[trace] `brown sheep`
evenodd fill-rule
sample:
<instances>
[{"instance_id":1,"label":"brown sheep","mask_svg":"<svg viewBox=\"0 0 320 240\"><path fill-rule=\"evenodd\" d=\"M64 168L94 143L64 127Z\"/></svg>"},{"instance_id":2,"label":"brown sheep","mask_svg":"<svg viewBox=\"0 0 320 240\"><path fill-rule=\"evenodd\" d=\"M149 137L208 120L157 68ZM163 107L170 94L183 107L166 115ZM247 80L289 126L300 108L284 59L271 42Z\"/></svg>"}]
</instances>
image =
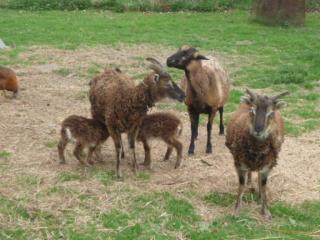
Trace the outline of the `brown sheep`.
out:
<instances>
[{"instance_id":1,"label":"brown sheep","mask_svg":"<svg viewBox=\"0 0 320 240\"><path fill-rule=\"evenodd\" d=\"M93 164L92 157L93 153L95 153L98 160L101 161L100 145L105 141L106 141L109 135L105 125L96 120L74 115L71 115L62 122L61 137L60 141L58 145L58 150L60 161L60 163L65 163L64 151L66 147L69 142L73 142L77 145L74 150L74 156L78 159L81 164L85 164L82 157L84 148L87 147L89 148L87 159L88 164Z\"/></svg>"},{"instance_id":2,"label":"brown sheep","mask_svg":"<svg viewBox=\"0 0 320 240\"><path fill-rule=\"evenodd\" d=\"M6 96L5 91L5 90L13 92L13 97L16 97L18 94L18 81L16 75L14 71L6 67L2 66L0 66L0 90L3 90L4 95Z\"/></svg>"},{"instance_id":3,"label":"brown sheep","mask_svg":"<svg viewBox=\"0 0 320 240\"><path fill-rule=\"evenodd\" d=\"M139 128L139 132L138 135L137 140L142 142L144 147L145 153L145 159L143 165L151 169L151 164L150 147L148 143L148 139L155 138L159 138L163 140L168 146L164 159L164 162L168 160L172 152L173 148L175 148L177 152L177 160L175 166L176 169L181 165L182 153L183 145L178 139L182 132L182 123L177 117L172 114L168 113L156 113L152 114L149 114L144 117Z\"/></svg>"},{"instance_id":4,"label":"brown sheep","mask_svg":"<svg viewBox=\"0 0 320 240\"><path fill-rule=\"evenodd\" d=\"M271 220L271 214L268 209L267 205L266 190L267 179L270 172L277 162L277 158L284 140L284 124L279 109L285 106L285 102L280 100L280 97L287 95L288 91L273 97L264 96L256 94L246 89L248 95L241 98L242 103L237 111L233 115L227 128L226 144L233 156L236 169L239 179L239 187L237 201L235 208L235 213L238 214L241 206L242 197L248 177L251 182L251 171L258 171L259 194L262 204L262 208L261 212L264 217Z\"/></svg>"},{"instance_id":5,"label":"brown sheep","mask_svg":"<svg viewBox=\"0 0 320 240\"><path fill-rule=\"evenodd\" d=\"M167 59L167 66L185 70L185 75L182 80L182 87L185 88L186 96L185 104L187 105L191 124L191 139L188 154L190 155L194 154L195 142L198 135L199 115L202 113L208 114L207 133L207 140L206 153L212 153L211 133L213 120L217 111L220 113L220 129L219 134L224 135L223 112L224 106L228 99L230 86L228 74L216 61L208 61L209 59L202 55L194 48L187 46L182 46L178 51Z\"/></svg>"},{"instance_id":6,"label":"brown sheep","mask_svg":"<svg viewBox=\"0 0 320 240\"><path fill-rule=\"evenodd\" d=\"M152 62L150 68L154 71L146 75L143 81L135 87L132 83L134 81L124 74L116 70L107 70L93 81L91 84L89 93L93 118L104 121L110 135L113 138L116 150L116 157L117 161L116 170L117 176L121 177L120 166L120 153L122 148L121 139L121 133L127 132L129 145L131 153L134 172L136 172L138 168L136 161L135 150L135 141L142 118L146 115L148 108L152 107L157 102L166 97L178 100L183 101L185 96L182 90L175 84L170 76L159 62L154 59L149 58L148 61Z\"/></svg>"}]
</instances>

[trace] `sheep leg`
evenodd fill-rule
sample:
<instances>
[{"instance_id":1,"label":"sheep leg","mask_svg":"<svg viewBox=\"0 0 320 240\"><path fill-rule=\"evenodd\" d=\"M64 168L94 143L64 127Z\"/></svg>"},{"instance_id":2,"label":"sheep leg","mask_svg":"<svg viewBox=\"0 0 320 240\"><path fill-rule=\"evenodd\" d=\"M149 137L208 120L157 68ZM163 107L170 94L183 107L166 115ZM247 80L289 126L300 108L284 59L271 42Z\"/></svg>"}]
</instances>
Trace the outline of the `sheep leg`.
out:
<instances>
[{"instance_id":1,"label":"sheep leg","mask_svg":"<svg viewBox=\"0 0 320 240\"><path fill-rule=\"evenodd\" d=\"M121 159L124 159L125 157L124 149L122 141L122 138L121 140L121 147L122 145L121 150Z\"/></svg>"},{"instance_id":2,"label":"sheep leg","mask_svg":"<svg viewBox=\"0 0 320 240\"><path fill-rule=\"evenodd\" d=\"M195 140L197 136L198 132L199 117L199 113L192 111L189 107L189 115L191 123L191 139L188 152L189 155L193 155L194 153L195 144Z\"/></svg>"},{"instance_id":3,"label":"sheep leg","mask_svg":"<svg viewBox=\"0 0 320 240\"><path fill-rule=\"evenodd\" d=\"M66 162L64 154L64 151L68 143L67 139L63 137L62 137L60 141L59 142L58 146L58 150L60 162L61 164L65 164Z\"/></svg>"},{"instance_id":4,"label":"sheep leg","mask_svg":"<svg viewBox=\"0 0 320 240\"><path fill-rule=\"evenodd\" d=\"M172 153L173 149L173 147L169 145L168 145L166 153L163 161L165 161L169 160L170 157Z\"/></svg>"},{"instance_id":5,"label":"sheep leg","mask_svg":"<svg viewBox=\"0 0 320 240\"><path fill-rule=\"evenodd\" d=\"M129 131L128 136L129 148L131 153L133 169L134 173L136 174L138 170L138 165L136 160L135 147L135 140L138 132L138 128L136 127Z\"/></svg>"},{"instance_id":6,"label":"sheep leg","mask_svg":"<svg viewBox=\"0 0 320 240\"><path fill-rule=\"evenodd\" d=\"M211 139L212 125L215 114L215 111L211 111L213 112L209 113L208 117L207 130L207 142L206 153L210 154L211 152L212 154L212 146Z\"/></svg>"},{"instance_id":7,"label":"sheep leg","mask_svg":"<svg viewBox=\"0 0 320 240\"><path fill-rule=\"evenodd\" d=\"M181 164L182 154L182 150L183 146L181 142L174 138L170 139L165 140L165 142L169 145L167 146L171 146L175 148L177 152L177 160L175 165L175 169L179 167Z\"/></svg>"},{"instance_id":8,"label":"sheep leg","mask_svg":"<svg viewBox=\"0 0 320 240\"><path fill-rule=\"evenodd\" d=\"M142 138L142 140L141 140L143 144L145 154L145 158L143 163L140 165L143 165L149 169L151 169L151 160L150 147L148 143L146 138Z\"/></svg>"},{"instance_id":9,"label":"sheep leg","mask_svg":"<svg viewBox=\"0 0 320 240\"><path fill-rule=\"evenodd\" d=\"M87 158L87 162L91 165L95 164L94 163L92 159L92 156L95 151L97 148L97 146L92 146L94 147L89 147L88 155Z\"/></svg>"},{"instance_id":10,"label":"sheep leg","mask_svg":"<svg viewBox=\"0 0 320 240\"><path fill-rule=\"evenodd\" d=\"M238 215L242 204L242 200L243 194L245 190L246 181L247 175L247 170L242 170L244 169L237 168L237 172L239 180L239 186L238 190L237 201L235 207L234 215Z\"/></svg>"},{"instance_id":11,"label":"sheep leg","mask_svg":"<svg viewBox=\"0 0 320 240\"><path fill-rule=\"evenodd\" d=\"M77 143L75 148L73 152L74 155L81 164L85 164L85 163L82 158L83 152L83 145L79 143Z\"/></svg>"},{"instance_id":12,"label":"sheep leg","mask_svg":"<svg viewBox=\"0 0 320 240\"><path fill-rule=\"evenodd\" d=\"M252 172L250 171L248 171L248 179L247 184L249 187L249 191L253 193L255 192L255 189L252 182Z\"/></svg>"},{"instance_id":13,"label":"sheep leg","mask_svg":"<svg viewBox=\"0 0 320 240\"><path fill-rule=\"evenodd\" d=\"M266 192L266 188L269 171L270 170L264 171L263 170L259 172L260 177L259 178L259 191L261 195L261 200L262 206L261 213L264 217L265 219L270 220L272 219L272 216L269 210L268 209Z\"/></svg>"},{"instance_id":14,"label":"sheep leg","mask_svg":"<svg viewBox=\"0 0 320 240\"><path fill-rule=\"evenodd\" d=\"M103 162L103 159L101 151L101 144L99 144L96 148L94 152L96 161L101 162Z\"/></svg>"},{"instance_id":15,"label":"sheep leg","mask_svg":"<svg viewBox=\"0 0 320 240\"><path fill-rule=\"evenodd\" d=\"M219 131L219 135L224 135L224 130L223 115L224 109L225 108L221 107L217 110L219 110L220 120Z\"/></svg>"}]
</instances>

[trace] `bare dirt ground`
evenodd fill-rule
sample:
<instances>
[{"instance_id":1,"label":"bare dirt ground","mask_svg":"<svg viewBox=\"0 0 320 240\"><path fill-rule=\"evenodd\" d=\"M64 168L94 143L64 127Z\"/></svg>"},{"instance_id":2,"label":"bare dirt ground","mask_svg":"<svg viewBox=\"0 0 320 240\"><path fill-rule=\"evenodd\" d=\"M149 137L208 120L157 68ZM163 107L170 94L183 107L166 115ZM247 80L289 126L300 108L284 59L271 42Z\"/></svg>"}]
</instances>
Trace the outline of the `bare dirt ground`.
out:
<instances>
[{"instance_id":1,"label":"bare dirt ground","mask_svg":"<svg viewBox=\"0 0 320 240\"><path fill-rule=\"evenodd\" d=\"M0 173L0 194L13 199L26 198L28 204L41 209L59 210L77 205L78 200L68 196L52 199L48 196L40 199L36 195L57 184L59 174L66 171L84 172L86 168L79 166L77 162L72 155L72 149L68 147L67 156L68 165L59 165L57 153L55 145L59 138L60 123L66 117L72 114L77 114L90 117L90 109L87 93L89 87L88 83L91 77L89 73L92 66L97 66L101 69L106 66L120 66L123 71L127 72L132 76L141 76L147 71L143 59L148 56L157 56L163 61L174 49L144 45L129 46L85 48L74 51L40 47L33 47L19 56L29 64L12 66L16 71L21 81L20 85L22 90L18 99L10 99L0 96L0 150L5 150L13 154L8 159L8 167ZM146 181L137 181L133 175L129 164L128 155L122 163L124 181L115 181L113 188L114 193L130 188L143 192L158 190L182 194L186 192L195 192L196 196L192 198L200 214L208 219L220 213L225 213L226 209L205 205L201 198L210 192L225 192L235 194L237 187L237 181L232 158L224 144L225 138L217 135L217 126L214 126L213 136L214 148L214 155L205 155L206 132L205 127L201 127L196 145L195 156L190 158L186 154L190 136L188 114L174 111L184 121L184 131L182 137L184 145L184 159L183 166L177 170L173 169L175 158L175 153L169 162L162 162L166 147L163 143L155 140L152 145L153 168L150 172L150 179ZM320 151L320 130L297 138L286 137L278 163L271 175L269 183L269 200L274 201L282 201L293 203L320 199L320 163L319 159ZM99 199L96 209L106 209L116 200L106 193L102 184L93 178L85 181L71 181L60 184L75 189L81 192L94 193ZM97 165L103 169L115 170L115 161L113 144L110 138L104 145L103 152L105 163ZM36 176L39 181L35 188L27 188L19 179L26 175ZM143 159L144 155L142 147L138 144L137 155L140 163ZM67 73L62 73L61 69L68 69ZM232 212L231 206L227 211ZM156 107L153 111L158 111Z\"/></svg>"}]
</instances>

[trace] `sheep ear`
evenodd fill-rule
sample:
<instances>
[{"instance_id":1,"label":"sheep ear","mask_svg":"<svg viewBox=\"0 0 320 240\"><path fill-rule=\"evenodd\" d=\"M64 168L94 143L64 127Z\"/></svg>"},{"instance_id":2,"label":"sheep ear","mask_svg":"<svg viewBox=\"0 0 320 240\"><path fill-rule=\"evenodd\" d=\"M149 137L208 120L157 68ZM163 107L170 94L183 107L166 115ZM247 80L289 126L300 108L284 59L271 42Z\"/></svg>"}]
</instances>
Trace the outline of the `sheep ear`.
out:
<instances>
[{"instance_id":1,"label":"sheep ear","mask_svg":"<svg viewBox=\"0 0 320 240\"><path fill-rule=\"evenodd\" d=\"M155 74L154 77L154 82L157 83L158 83L160 78L159 75L160 74Z\"/></svg>"},{"instance_id":2,"label":"sheep ear","mask_svg":"<svg viewBox=\"0 0 320 240\"><path fill-rule=\"evenodd\" d=\"M284 101L276 101L275 106L276 109L279 109L287 107L287 103Z\"/></svg>"},{"instance_id":3,"label":"sheep ear","mask_svg":"<svg viewBox=\"0 0 320 240\"><path fill-rule=\"evenodd\" d=\"M197 54L196 59L199 60L210 60L208 58L200 54Z\"/></svg>"},{"instance_id":4,"label":"sheep ear","mask_svg":"<svg viewBox=\"0 0 320 240\"><path fill-rule=\"evenodd\" d=\"M248 105L252 104L252 100L250 96L242 96L240 99L240 101L241 103L250 104Z\"/></svg>"}]
</instances>

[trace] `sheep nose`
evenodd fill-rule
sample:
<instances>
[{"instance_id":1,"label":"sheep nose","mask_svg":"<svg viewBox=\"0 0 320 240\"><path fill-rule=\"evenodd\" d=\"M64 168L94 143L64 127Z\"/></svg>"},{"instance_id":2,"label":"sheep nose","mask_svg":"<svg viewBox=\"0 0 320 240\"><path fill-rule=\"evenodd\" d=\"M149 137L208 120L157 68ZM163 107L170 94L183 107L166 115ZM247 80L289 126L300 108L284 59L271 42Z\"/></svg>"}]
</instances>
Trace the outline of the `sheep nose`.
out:
<instances>
[{"instance_id":1,"label":"sheep nose","mask_svg":"<svg viewBox=\"0 0 320 240\"><path fill-rule=\"evenodd\" d=\"M255 132L257 136L261 135L261 134L263 130L263 126L256 126L255 128Z\"/></svg>"},{"instance_id":2,"label":"sheep nose","mask_svg":"<svg viewBox=\"0 0 320 240\"><path fill-rule=\"evenodd\" d=\"M176 61L173 59L167 59L167 65L168 67L172 67L173 65Z\"/></svg>"}]
</instances>

